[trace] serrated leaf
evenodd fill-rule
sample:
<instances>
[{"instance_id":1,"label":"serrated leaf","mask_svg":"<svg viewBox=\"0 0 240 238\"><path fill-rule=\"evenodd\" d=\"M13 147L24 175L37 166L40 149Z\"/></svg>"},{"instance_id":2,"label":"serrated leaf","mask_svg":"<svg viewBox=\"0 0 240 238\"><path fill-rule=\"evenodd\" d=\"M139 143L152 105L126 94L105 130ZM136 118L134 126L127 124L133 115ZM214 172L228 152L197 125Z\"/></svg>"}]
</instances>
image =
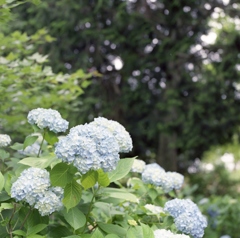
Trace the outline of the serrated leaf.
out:
<instances>
[{"instance_id":1,"label":"serrated leaf","mask_svg":"<svg viewBox=\"0 0 240 238\"><path fill-rule=\"evenodd\" d=\"M41 231L47 227L47 224L39 224L38 225L31 227L30 226L28 230L27 231L27 236L31 236L36 234Z\"/></svg>"},{"instance_id":2,"label":"serrated leaf","mask_svg":"<svg viewBox=\"0 0 240 238\"><path fill-rule=\"evenodd\" d=\"M86 173L87 174L82 175L81 179L81 183L85 190L92 187L96 184L98 177L98 172L96 171L91 170Z\"/></svg>"},{"instance_id":3,"label":"serrated leaf","mask_svg":"<svg viewBox=\"0 0 240 238\"><path fill-rule=\"evenodd\" d=\"M4 177L0 171L0 193L4 187L5 181Z\"/></svg>"},{"instance_id":4,"label":"serrated leaf","mask_svg":"<svg viewBox=\"0 0 240 238\"><path fill-rule=\"evenodd\" d=\"M18 162L18 163L26 165L33 167L40 168L46 168L51 165L51 164L57 160L58 160L56 156L54 155L46 155L48 156L38 157L28 157L23 159Z\"/></svg>"},{"instance_id":5,"label":"serrated leaf","mask_svg":"<svg viewBox=\"0 0 240 238\"><path fill-rule=\"evenodd\" d=\"M112 182L116 181L126 176L130 171L132 167L133 162L136 157L132 157L134 158L130 158L120 159L117 166L115 170L108 173L108 175L111 183Z\"/></svg>"},{"instance_id":6,"label":"serrated leaf","mask_svg":"<svg viewBox=\"0 0 240 238\"><path fill-rule=\"evenodd\" d=\"M64 190L64 196L63 203L64 205L67 209L67 211L71 208L75 207L80 201L82 193L82 189L80 185L74 179L72 182L67 184Z\"/></svg>"},{"instance_id":7,"label":"serrated leaf","mask_svg":"<svg viewBox=\"0 0 240 238\"><path fill-rule=\"evenodd\" d=\"M74 230L76 230L84 226L86 222L86 218L84 214L76 207L72 208L67 212L65 209L63 212L64 217L67 222L72 226Z\"/></svg>"},{"instance_id":8,"label":"serrated leaf","mask_svg":"<svg viewBox=\"0 0 240 238\"><path fill-rule=\"evenodd\" d=\"M54 145L57 141L58 143L58 138L56 134L54 132L50 131L47 130L45 133L44 139L51 145Z\"/></svg>"},{"instance_id":9,"label":"serrated leaf","mask_svg":"<svg viewBox=\"0 0 240 238\"><path fill-rule=\"evenodd\" d=\"M67 184L71 182L74 176L73 170L70 165L69 165L65 163L60 163L53 167L53 168L50 172L50 179L53 186L59 186L64 188L66 185Z\"/></svg>"},{"instance_id":10,"label":"serrated leaf","mask_svg":"<svg viewBox=\"0 0 240 238\"><path fill-rule=\"evenodd\" d=\"M29 136L25 138L23 145L23 149L27 148L26 147L31 145L35 143L38 138L38 136Z\"/></svg>"},{"instance_id":11,"label":"serrated leaf","mask_svg":"<svg viewBox=\"0 0 240 238\"><path fill-rule=\"evenodd\" d=\"M96 172L98 172L98 180L97 180L99 184L100 185L106 187L110 184L110 179L109 181L108 175L107 173L103 173L105 172L101 169L100 169Z\"/></svg>"}]
</instances>

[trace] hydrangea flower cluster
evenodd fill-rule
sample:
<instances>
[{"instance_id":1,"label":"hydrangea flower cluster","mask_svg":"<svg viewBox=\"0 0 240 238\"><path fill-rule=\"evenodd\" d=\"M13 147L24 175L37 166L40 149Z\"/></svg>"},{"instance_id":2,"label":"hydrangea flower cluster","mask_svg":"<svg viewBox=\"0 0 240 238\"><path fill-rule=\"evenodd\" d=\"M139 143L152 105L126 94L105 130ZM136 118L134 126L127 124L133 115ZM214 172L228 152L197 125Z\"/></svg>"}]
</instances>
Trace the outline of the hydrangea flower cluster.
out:
<instances>
[{"instance_id":1,"label":"hydrangea flower cluster","mask_svg":"<svg viewBox=\"0 0 240 238\"><path fill-rule=\"evenodd\" d=\"M155 230L154 233L154 237L157 238L191 238L187 235L181 234L175 234L168 230L162 229L157 229L159 230Z\"/></svg>"},{"instance_id":2,"label":"hydrangea flower cluster","mask_svg":"<svg viewBox=\"0 0 240 238\"><path fill-rule=\"evenodd\" d=\"M95 118L93 122L90 123L104 128L110 131L113 135L117 141L119 146L119 152L127 153L127 152L131 151L133 147L132 142L131 136L121 124L115 121L106 119L107 118L101 117L97 117L99 118Z\"/></svg>"},{"instance_id":3,"label":"hydrangea flower cluster","mask_svg":"<svg viewBox=\"0 0 240 238\"><path fill-rule=\"evenodd\" d=\"M55 133L64 132L68 129L68 126L69 122L63 119L58 111L51 109L38 108L30 111L27 118L28 118L28 122L31 124L36 124L40 129L49 128L49 130L55 132Z\"/></svg>"},{"instance_id":4,"label":"hydrangea flower cluster","mask_svg":"<svg viewBox=\"0 0 240 238\"><path fill-rule=\"evenodd\" d=\"M182 187L184 180L184 176L176 172L165 172L165 171L162 167L155 163L153 163L145 166L145 168L142 174L142 179L144 183L147 183L162 187L165 193L166 192L167 193L173 190L174 189L179 189Z\"/></svg>"},{"instance_id":5,"label":"hydrangea flower cluster","mask_svg":"<svg viewBox=\"0 0 240 238\"><path fill-rule=\"evenodd\" d=\"M195 203L194 203L189 199L180 199L176 198L172 200L165 203L164 210L168 212L169 212L170 215L174 217L174 221L176 226L178 230L183 232L184 233L192 235L195 238L202 238L204 234L204 230L207 226L207 222L206 218L202 215L199 209Z\"/></svg>"},{"instance_id":6,"label":"hydrangea flower cluster","mask_svg":"<svg viewBox=\"0 0 240 238\"><path fill-rule=\"evenodd\" d=\"M146 164L143 160L135 159L131 169L132 172L138 173L142 173L146 165Z\"/></svg>"},{"instance_id":7,"label":"hydrangea flower cluster","mask_svg":"<svg viewBox=\"0 0 240 238\"><path fill-rule=\"evenodd\" d=\"M59 187L50 187L50 179L48 171L44 169L36 168L32 167L23 171L20 176L13 184L11 188L11 197L19 201L24 201L35 208L39 210L39 213L43 216L48 215L55 211L59 211L63 205L61 201L63 197L63 189Z\"/></svg>"},{"instance_id":8,"label":"hydrangea flower cluster","mask_svg":"<svg viewBox=\"0 0 240 238\"><path fill-rule=\"evenodd\" d=\"M0 134L0 147L4 147L8 146L11 142L11 139L9 135L5 134Z\"/></svg>"},{"instance_id":9,"label":"hydrangea flower cluster","mask_svg":"<svg viewBox=\"0 0 240 238\"><path fill-rule=\"evenodd\" d=\"M159 215L161 213L165 213L162 207L153 205L154 204L146 204L144 207L148 210L152 212L154 214Z\"/></svg>"},{"instance_id":10,"label":"hydrangea flower cluster","mask_svg":"<svg viewBox=\"0 0 240 238\"><path fill-rule=\"evenodd\" d=\"M80 125L72 128L67 136L61 139L57 144L55 151L57 157L68 163L72 163L83 175L90 170L97 170L101 168L106 172L110 171L115 169L119 159L119 146L117 141L111 132L105 128L96 124L90 123L91 124Z\"/></svg>"}]
</instances>

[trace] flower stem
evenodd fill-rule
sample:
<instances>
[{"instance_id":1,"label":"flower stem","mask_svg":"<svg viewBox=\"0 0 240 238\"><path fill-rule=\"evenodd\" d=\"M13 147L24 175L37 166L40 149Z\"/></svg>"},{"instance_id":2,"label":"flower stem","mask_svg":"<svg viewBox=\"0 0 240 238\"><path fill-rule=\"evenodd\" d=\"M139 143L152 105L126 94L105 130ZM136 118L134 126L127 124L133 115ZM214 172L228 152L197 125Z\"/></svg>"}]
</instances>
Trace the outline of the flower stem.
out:
<instances>
[{"instance_id":1,"label":"flower stem","mask_svg":"<svg viewBox=\"0 0 240 238\"><path fill-rule=\"evenodd\" d=\"M39 150L37 156L38 158L40 155L40 154L44 140L45 136L45 129L43 133L43 138L41 142Z\"/></svg>"}]
</instances>

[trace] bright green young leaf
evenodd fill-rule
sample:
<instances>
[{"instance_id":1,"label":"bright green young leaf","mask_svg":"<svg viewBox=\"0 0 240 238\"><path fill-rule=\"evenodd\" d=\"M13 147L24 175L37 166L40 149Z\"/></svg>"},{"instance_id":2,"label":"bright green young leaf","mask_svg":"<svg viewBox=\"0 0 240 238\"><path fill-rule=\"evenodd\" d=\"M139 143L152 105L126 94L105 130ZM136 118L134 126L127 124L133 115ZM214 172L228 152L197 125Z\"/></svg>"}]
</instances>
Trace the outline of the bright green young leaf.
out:
<instances>
[{"instance_id":1,"label":"bright green young leaf","mask_svg":"<svg viewBox=\"0 0 240 238\"><path fill-rule=\"evenodd\" d=\"M101 223L102 222L98 223L98 226L104 231L109 234L115 234L121 237L124 237L126 234L126 230L118 225L111 224Z\"/></svg>"},{"instance_id":2,"label":"bright green young leaf","mask_svg":"<svg viewBox=\"0 0 240 238\"><path fill-rule=\"evenodd\" d=\"M0 192L1 192L4 186L5 181L4 177L0 171Z\"/></svg>"},{"instance_id":3,"label":"bright green young leaf","mask_svg":"<svg viewBox=\"0 0 240 238\"><path fill-rule=\"evenodd\" d=\"M123 190L121 190L114 188L102 188L101 192L102 190L101 196L102 196L101 200L108 199L109 197L122 199L124 201L138 202L138 198L133 194Z\"/></svg>"},{"instance_id":4,"label":"bright green young leaf","mask_svg":"<svg viewBox=\"0 0 240 238\"><path fill-rule=\"evenodd\" d=\"M58 160L56 156L54 155L46 155L48 156L38 157L28 157L23 159L18 162L18 163L26 165L33 167L40 168L46 168L52 164L54 162Z\"/></svg>"},{"instance_id":5,"label":"bright green young leaf","mask_svg":"<svg viewBox=\"0 0 240 238\"><path fill-rule=\"evenodd\" d=\"M81 179L81 183L85 190L92 187L96 184L98 177L98 172L96 171L91 170L89 171L85 174L83 175Z\"/></svg>"},{"instance_id":6,"label":"bright green young leaf","mask_svg":"<svg viewBox=\"0 0 240 238\"><path fill-rule=\"evenodd\" d=\"M10 193L10 192L12 185L12 179L13 175L9 173L4 175L5 179L5 183L4 186L5 190L9 195Z\"/></svg>"},{"instance_id":7,"label":"bright green young leaf","mask_svg":"<svg viewBox=\"0 0 240 238\"><path fill-rule=\"evenodd\" d=\"M16 230L12 232L13 234L23 236L25 237L26 236L26 232L25 232L22 230Z\"/></svg>"},{"instance_id":8,"label":"bright green young leaf","mask_svg":"<svg viewBox=\"0 0 240 238\"><path fill-rule=\"evenodd\" d=\"M86 218L84 214L76 207L72 208L67 212L65 209L63 212L64 217L67 222L72 226L74 230L76 230L84 226L86 222Z\"/></svg>"},{"instance_id":9,"label":"bright green young leaf","mask_svg":"<svg viewBox=\"0 0 240 238\"><path fill-rule=\"evenodd\" d=\"M119 161L116 169L115 170L108 173L110 181L111 182L117 181L118 180L124 177L128 174L132 167L133 162L136 157L132 157L134 158L130 158L120 159Z\"/></svg>"},{"instance_id":10,"label":"bright green young leaf","mask_svg":"<svg viewBox=\"0 0 240 238\"><path fill-rule=\"evenodd\" d=\"M30 226L28 230L27 231L27 237L30 236L34 235L41 231L47 227L47 224L39 224L38 225L31 227Z\"/></svg>"},{"instance_id":11,"label":"bright green young leaf","mask_svg":"<svg viewBox=\"0 0 240 238\"><path fill-rule=\"evenodd\" d=\"M50 172L50 179L53 186L59 186L64 188L66 185L67 184L71 182L74 176L74 172L77 172L72 169L72 166L65 163L60 163L53 167L53 168Z\"/></svg>"},{"instance_id":12,"label":"bright green young leaf","mask_svg":"<svg viewBox=\"0 0 240 238\"><path fill-rule=\"evenodd\" d=\"M110 181L108 177L108 174L106 173L101 169L100 169L96 172L98 172L98 181L99 185L104 186L102 187L107 187L110 183Z\"/></svg>"},{"instance_id":13,"label":"bright green young leaf","mask_svg":"<svg viewBox=\"0 0 240 238\"><path fill-rule=\"evenodd\" d=\"M101 231L97 228L91 236L91 238L104 238L104 237Z\"/></svg>"},{"instance_id":14,"label":"bright green young leaf","mask_svg":"<svg viewBox=\"0 0 240 238\"><path fill-rule=\"evenodd\" d=\"M54 145L57 141L58 143L58 138L56 134L54 132L50 131L47 130L45 134L44 140L45 139L50 145Z\"/></svg>"},{"instance_id":15,"label":"bright green young leaf","mask_svg":"<svg viewBox=\"0 0 240 238\"><path fill-rule=\"evenodd\" d=\"M23 149L27 148L26 147L31 145L34 144L34 141L35 143L38 138L38 136L29 136L25 138L23 146Z\"/></svg>"},{"instance_id":16,"label":"bright green young leaf","mask_svg":"<svg viewBox=\"0 0 240 238\"><path fill-rule=\"evenodd\" d=\"M64 205L67 209L68 210L71 208L75 207L79 202L81 198L82 193L82 189L80 185L74 180L72 182L67 184L64 190L64 196L63 203Z\"/></svg>"},{"instance_id":17,"label":"bright green young leaf","mask_svg":"<svg viewBox=\"0 0 240 238\"><path fill-rule=\"evenodd\" d=\"M10 203L1 203L0 210L1 213L3 210L8 210L13 208L13 205Z\"/></svg>"}]
</instances>

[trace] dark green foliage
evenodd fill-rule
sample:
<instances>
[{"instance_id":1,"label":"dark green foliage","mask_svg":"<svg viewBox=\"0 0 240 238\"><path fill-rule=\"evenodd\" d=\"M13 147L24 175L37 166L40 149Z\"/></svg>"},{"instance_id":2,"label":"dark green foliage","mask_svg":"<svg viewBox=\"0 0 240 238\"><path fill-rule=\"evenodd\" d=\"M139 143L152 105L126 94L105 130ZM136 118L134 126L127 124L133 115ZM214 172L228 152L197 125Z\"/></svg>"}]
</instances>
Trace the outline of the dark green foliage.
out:
<instances>
[{"instance_id":1,"label":"dark green foliage","mask_svg":"<svg viewBox=\"0 0 240 238\"><path fill-rule=\"evenodd\" d=\"M238 9L233 7L233 1L227 7L217 0L207 1L169 1L165 0L153 2L149 1L111 1L107 0L97 1L93 0L71 1L62 0L58 1L50 0L44 0L39 6L25 5L19 6L13 28L32 33L43 27L47 27L50 34L56 41L37 48L41 53L49 54L50 64L56 72L60 71L71 72L79 68L91 71L96 69L104 76L95 80L84 96L84 104L77 101L70 106L76 113L71 119L72 123L79 124L98 115L102 115L110 119L114 119L125 125L135 141L134 148L134 153L145 159L155 159L167 169L174 170L179 166L185 166L183 162L198 157L213 144L221 144L227 142L237 129L240 119L238 111L239 106L239 99L236 95L235 83L238 81L239 75L235 66L240 61L236 50L239 46L239 33L233 28L223 29L215 46L204 45L200 38L203 34L207 34L209 28L208 24L209 18L217 7L234 18ZM120 70L115 69L113 61L115 57L120 57L124 65ZM190 49L197 44L202 44L204 49L195 53ZM202 59L203 50L209 63L203 64ZM220 54L221 61L216 60L215 53Z\"/></svg>"}]
</instances>

